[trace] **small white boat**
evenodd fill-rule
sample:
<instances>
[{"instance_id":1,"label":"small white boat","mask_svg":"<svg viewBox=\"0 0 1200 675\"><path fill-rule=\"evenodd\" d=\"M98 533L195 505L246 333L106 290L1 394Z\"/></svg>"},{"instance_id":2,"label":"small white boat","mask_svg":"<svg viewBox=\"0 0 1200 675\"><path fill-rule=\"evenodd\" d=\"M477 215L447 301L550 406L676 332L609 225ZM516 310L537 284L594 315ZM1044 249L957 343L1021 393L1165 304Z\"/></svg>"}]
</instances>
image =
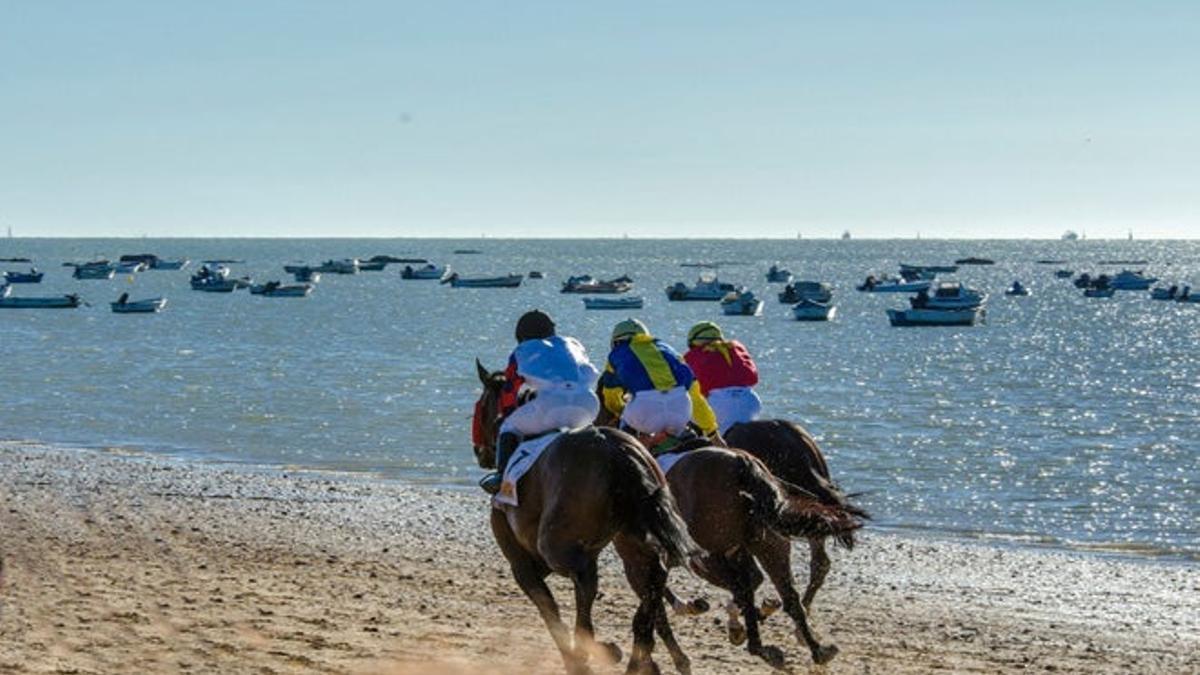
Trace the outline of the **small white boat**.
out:
<instances>
[{"instance_id":1,"label":"small white boat","mask_svg":"<svg viewBox=\"0 0 1200 675\"><path fill-rule=\"evenodd\" d=\"M160 297L129 302L128 297L128 293L123 293L117 301L110 304L112 312L117 313L156 313L161 311L167 303L167 299Z\"/></svg>"},{"instance_id":2,"label":"small white boat","mask_svg":"<svg viewBox=\"0 0 1200 675\"><path fill-rule=\"evenodd\" d=\"M1009 296L1026 296L1030 295L1030 290L1018 281L1014 281L1012 285L1004 293Z\"/></svg>"},{"instance_id":3,"label":"small white boat","mask_svg":"<svg viewBox=\"0 0 1200 675\"><path fill-rule=\"evenodd\" d=\"M774 264L773 264L766 273L766 278L768 283L790 283L793 279L792 273L788 270L781 268Z\"/></svg>"},{"instance_id":4,"label":"small white boat","mask_svg":"<svg viewBox=\"0 0 1200 675\"><path fill-rule=\"evenodd\" d=\"M447 277L443 278L441 283L448 283L454 288L514 288L520 286L525 276L518 274L499 277L484 277L464 278L453 272Z\"/></svg>"},{"instance_id":5,"label":"small white boat","mask_svg":"<svg viewBox=\"0 0 1200 675\"><path fill-rule=\"evenodd\" d=\"M1140 271L1133 271L1125 269L1110 280L1111 287L1117 290L1148 290L1152 284L1158 280L1157 278L1147 277Z\"/></svg>"},{"instance_id":6,"label":"small white boat","mask_svg":"<svg viewBox=\"0 0 1200 675\"><path fill-rule=\"evenodd\" d=\"M665 289L669 301L719 301L731 292L736 291L736 287L732 284L722 282L715 276L701 276L693 287L689 287L681 281Z\"/></svg>"},{"instance_id":7,"label":"small white boat","mask_svg":"<svg viewBox=\"0 0 1200 675\"><path fill-rule=\"evenodd\" d=\"M887 312L891 326L973 326L983 311L977 307L973 308L948 310L944 309L908 309L904 310L888 309Z\"/></svg>"},{"instance_id":8,"label":"small white boat","mask_svg":"<svg viewBox=\"0 0 1200 675\"><path fill-rule=\"evenodd\" d=\"M914 309L942 309L946 310L959 309L968 309L978 307L986 301L987 297L984 293L967 287L959 282L941 282L927 290L919 292L917 296L911 299L911 304Z\"/></svg>"},{"instance_id":9,"label":"small white boat","mask_svg":"<svg viewBox=\"0 0 1200 675\"><path fill-rule=\"evenodd\" d=\"M639 296L629 296L620 298L588 297L582 299L585 309L592 310L616 310L639 309L643 308L644 304L643 298Z\"/></svg>"},{"instance_id":10,"label":"small white boat","mask_svg":"<svg viewBox=\"0 0 1200 675\"><path fill-rule=\"evenodd\" d=\"M439 280L450 274L450 267L448 266L430 263L418 268L414 268L406 265L401 271L401 278L408 280Z\"/></svg>"},{"instance_id":11,"label":"small white boat","mask_svg":"<svg viewBox=\"0 0 1200 675\"><path fill-rule=\"evenodd\" d=\"M787 304L794 304L807 300L811 300L821 303L829 303L832 299L832 287L829 283L810 281L798 281L789 284L778 294L779 302Z\"/></svg>"},{"instance_id":12,"label":"small white boat","mask_svg":"<svg viewBox=\"0 0 1200 675\"><path fill-rule=\"evenodd\" d=\"M827 302L821 302L809 299L805 299L793 306L792 311L795 318L800 321L828 321L833 319L836 313L836 306Z\"/></svg>"},{"instance_id":13,"label":"small white boat","mask_svg":"<svg viewBox=\"0 0 1200 675\"><path fill-rule=\"evenodd\" d=\"M863 284L857 286L857 290L865 292L879 293L890 292L911 293L929 289L932 284L932 280L914 280L910 281L885 277L877 280L873 275L867 277Z\"/></svg>"},{"instance_id":14,"label":"small white boat","mask_svg":"<svg viewBox=\"0 0 1200 675\"><path fill-rule=\"evenodd\" d=\"M74 308L83 303L78 295L71 294L62 296L44 297L0 297L0 308L23 308L27 309L40 308Z\"/></svg>"},{"instance_id":15,"label":"small white boat","mask_svg":"<svg viewBox=\"0 0 1200 675\"><path fill-rule=\"evenodd\" d=\"M75 266L73 277L80 280L99 280L112 279L115 275L116 267L106 261L100 262L88 263Z\"/></svg>"},{"instance_id":16,"label":"small white boat","mask_svg":"<svg viewBox=\"0 0 1200 675\"><path fill-rule=\"evenodd\" d=\"M756 297L751 290L729 292L721 301L722 310L725 315L738 316L756 316L761 314L764 304L762 300Z\"/></svg>"},{"instance_id":17,"label":"small white boat","mask_svg":"<svg viewBox=\"0 0 1200 675\"><path fill-rule=\"evenodd\" d=\"M1092 287L1084 290L1083 294L1085 297L1096 298L1109 298L1114 296L1116 289L1111 287Z\"/></svg>"},{"instance_id":18,"label":"small white boat","mask_svg":"<svg viewBox=\"0 0 1200 675\"><path fill-rule=\"evenodd\" d=\"M313 290L314 286L310 284L288 285L283 285L278 282L273 281L263 284L250 286L250 293L256 295L261 295L267 297L307 297Z\"/></svg>"}]
</instances>

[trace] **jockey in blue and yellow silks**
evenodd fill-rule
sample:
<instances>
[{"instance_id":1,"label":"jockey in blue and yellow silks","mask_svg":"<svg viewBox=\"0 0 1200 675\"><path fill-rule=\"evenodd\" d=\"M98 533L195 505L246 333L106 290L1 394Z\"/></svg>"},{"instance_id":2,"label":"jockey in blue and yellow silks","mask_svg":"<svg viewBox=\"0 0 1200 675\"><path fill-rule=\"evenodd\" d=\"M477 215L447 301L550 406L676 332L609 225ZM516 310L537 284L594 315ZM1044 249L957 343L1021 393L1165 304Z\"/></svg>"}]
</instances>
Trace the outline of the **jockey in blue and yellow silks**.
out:
<instances>
[{"instance_id":1,"label":"jockey in blue and yellow silks","mask_svg":"<svg viewBox=\"0 0 1200 675\"><path fill-rule=\"evenodd\" d=\"M662 434L678 435L686 430L689 421L694 421L705 435L712 435L718 430L714 413L700 392L699 384L688 366L672 348L649 334L644 324L634 318L617 323L612 336L612 347L600 383L604 406L613 414L620 416L623 424L646 436Z\"/></svg>"}]
</instances>

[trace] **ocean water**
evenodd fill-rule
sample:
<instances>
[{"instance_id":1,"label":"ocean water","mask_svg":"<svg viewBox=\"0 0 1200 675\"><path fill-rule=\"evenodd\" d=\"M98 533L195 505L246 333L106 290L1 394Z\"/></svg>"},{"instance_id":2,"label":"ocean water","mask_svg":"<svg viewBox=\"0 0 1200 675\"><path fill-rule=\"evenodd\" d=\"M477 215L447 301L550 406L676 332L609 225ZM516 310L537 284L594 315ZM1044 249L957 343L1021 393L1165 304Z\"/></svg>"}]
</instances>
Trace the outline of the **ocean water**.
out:
<instances>
[{"instance_id":1,"label":"ocean water","mask_svg":"<svg viewBox=\"0 0 1200 675\"><path fill-rule=\"evenodd\" d=\"M553 314L562 332L580 337L597 363L604 360L608 331L625 313L584 311L579 296L558 293L560 281L572 274L631 275L647 306L636 313L655 333L682 348L686 329L698 319L716 319L758 358L766 414L800 422L817 436L838 480L875 514L874 527L1200 559L1200 306L1150 301L1147 293L1127 292L1110 299L1087 299L1054 269L1119 271L1099 260L1146 259L1146 271L1168 283L1200 283L1200 242L815 241L220 240L0 240L0 257L28 256L48 274L44 284L15 287L21 296L78 292L94 306L71 310L0 310L0 438L135 448L208 460L369 472L387 477L470 488L479 475L470 448L470 414L478 389L473 359L499 369L511 348L513 323L522 311L538 306ZM234 274L283 279L284 262L383 254L426 256L470 275L541 270L546 280L527 280L520 289L470 290L400 279L399 266L355 276L326 275L309 299L279 299L189 291L189 272L154 271L110 281L74 281L61 261L140 252L172 257L238 259ZM906 305L905 295L857 293L853 288L868 272L894 271L898 262L944 264L969 254L994 258L994 267L964 267L954 277L989 293L986 324L970 328L891 328L883 310ZM769 301L762 317L722 317L716 303L668 303L663 288L674 281L695 281L688 261L723 261L721 279L748 285ZM829 324L794 322L763 276L776 260L803 278L834 283L839 316ZM161 316L113 315L106 304L126 289L134 299L165 294L170 304ZM1032 286L1032 297L1008 298L1002 291L1015 278ZM24 270L28 265L0 262L0 269ZM478 248L482 255L455 255L460 248ZM1063 265L1034 264L1044 258L1066 260Z\"/></svg>"}]
</instances>

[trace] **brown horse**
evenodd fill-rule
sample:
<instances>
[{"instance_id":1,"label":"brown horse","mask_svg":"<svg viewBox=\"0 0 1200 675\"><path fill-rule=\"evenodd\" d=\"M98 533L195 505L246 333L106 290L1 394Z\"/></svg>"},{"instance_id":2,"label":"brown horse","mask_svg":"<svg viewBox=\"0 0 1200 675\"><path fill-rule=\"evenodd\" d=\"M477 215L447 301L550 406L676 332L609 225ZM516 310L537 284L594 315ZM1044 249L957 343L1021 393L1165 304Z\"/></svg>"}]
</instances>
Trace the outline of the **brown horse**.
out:
<instances>
[{"instance_id":1,"label":"brown horse","mask_svg":"<svg viewBox=\"0 0 1200 675\"><path fill-rule=\"evenodd\" d=\"M835 506L824 506L815 496L775 478L761 461L741 450L711 447L685 451L666 476L692 537L706 553L692 567L702 578L732 593L735 608L743 614L748 651L778 668L784 665L783 652L775 647L763 645L759 631L760 611L753 598L763 579L760 564L785 598L785 607L795 620L798 636L803 639L815 663L826 663L838 653L835 645L821 643L809 625L803 605L787 602L786 598L799 597L794 588L788 557L791 537L849 536L862 522L851 511Z\"/></svg>"},{"instance_id":2,"label":"brown horse","mask_svg":"<svg viewBox=\"0 0 1200 675\"><path fill-rule=\"evenodd\" d=\"M599 646L595 639L591 611L598 589L597 556L612 541L624 564L625 575L640 601L632 623L634 643L626 673L659 673L651 657L654 631L657 627L681 672L690 673L690 665L671 634L662 599L669 567L686 563L697 551L657 464L634 438L618 430L590 428L561 434L518 482L519 507L491 509L491 528L519 586L537 607L563 657L568 673L589 673L588 658L596 650L618 662L621 650L609 642ZM496 432L500 423L499 396L504 380L502 373L490 373L477 361L477 371L484 390L474 412L483 444L474 448L480 467L494 468ZM576 618L574 645L545 579L551 572L569 577L574 583Z\"/></svg>"}]
</instances>

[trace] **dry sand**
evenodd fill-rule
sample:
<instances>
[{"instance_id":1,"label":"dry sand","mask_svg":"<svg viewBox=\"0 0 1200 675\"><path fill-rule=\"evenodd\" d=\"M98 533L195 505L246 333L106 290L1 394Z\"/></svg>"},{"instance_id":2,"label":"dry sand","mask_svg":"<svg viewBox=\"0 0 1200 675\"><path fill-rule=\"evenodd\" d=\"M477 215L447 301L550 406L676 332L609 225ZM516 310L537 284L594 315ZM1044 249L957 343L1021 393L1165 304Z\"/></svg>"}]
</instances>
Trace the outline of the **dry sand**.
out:
<instances>
[{"instance_id":1,"label":"dry sand","mask_svg":"<svg viewBox=\"0 0 1200 675\"><path fill-rule=\"evenodd\" d=\"M291 672L418 673L560 673L562 665L537 614L512 581L485 525L486 503L482 496L341 475L236 468L120 454L0 442L0 673L280 673ZM959 543L867 532L856 551L835 551L834 567L812 617L818 630L843 650L827 667L814 667L778 614L765 625L766 640L784 647L795 670L837 673L1007 672L1200 673L1200 566ZM697 673L767 673L770 668L728 644L714 615L674 621ZM633 600L610 554L605 554L597 631L628 649ZM689 578L675 580L676 587L717 600L724 597ZM560 579L551 585L569 612L569 586ZM806 548L798 546L797 575L805 579ZM657 649L658 663L671 673L669 659Z\"/></svg>"}]
</instances>

